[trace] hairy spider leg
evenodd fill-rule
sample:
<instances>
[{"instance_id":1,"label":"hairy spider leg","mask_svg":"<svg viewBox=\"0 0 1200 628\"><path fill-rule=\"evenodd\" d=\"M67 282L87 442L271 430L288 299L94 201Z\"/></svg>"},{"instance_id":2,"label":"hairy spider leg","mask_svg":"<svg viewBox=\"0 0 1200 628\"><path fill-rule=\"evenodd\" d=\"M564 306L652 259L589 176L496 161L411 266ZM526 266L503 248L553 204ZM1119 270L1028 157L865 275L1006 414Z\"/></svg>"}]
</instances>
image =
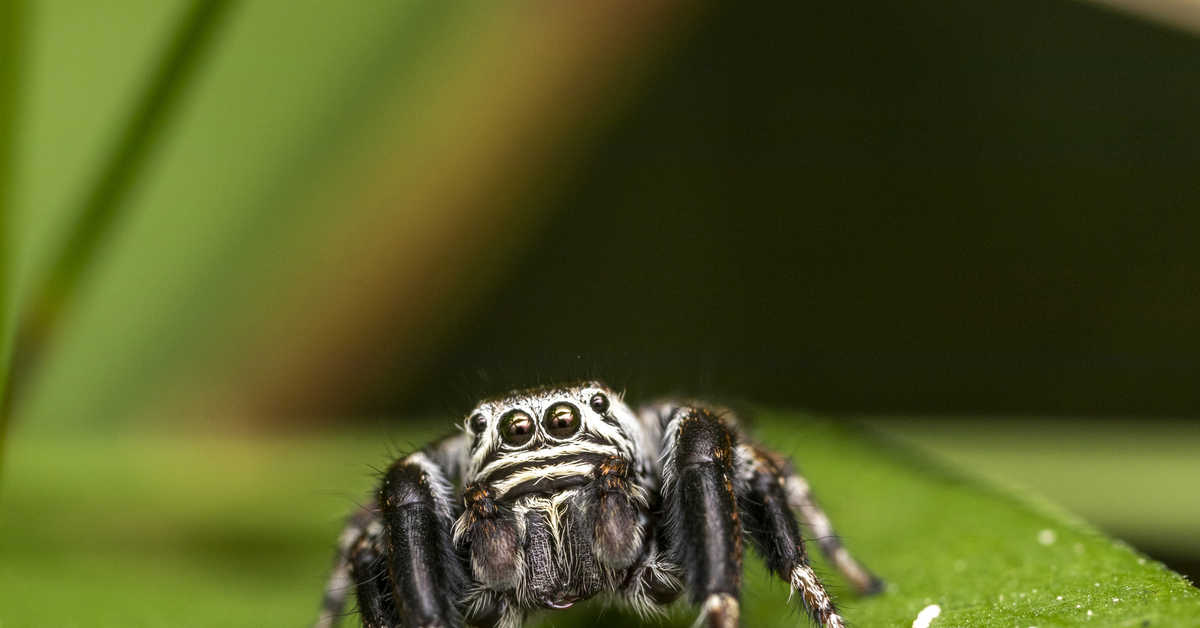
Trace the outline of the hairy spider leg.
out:
<instances>
[{"instance_id":1,"label":"hairy spider leg","mask_svg":"<svg viewBox=\"0 0 1200 628\"><path fill-rule=\"evenodd\" d=\"M384 475L377 502L351 518L341 537L337 562L328 584L322 614L314 628L333 628L340 618L349 586L353 582L363 625L367 628L390 628L402 625L407 626L452 628L461 624L456 606L465 581L460 562L451 545L449 530L451 519L451 486L441 469L424 450L392 463Z\"/></svg>"},{"instance_id":2,"label":"hairy spider leg","mask_svg":"<svg viewBox=\"0 0 1200 628\"><path fill-rule=\"evenodd\" d=\"M788 504L793 509L799 511L804 522L810 528L812 538L815 539L826 558L833 563L859 594L869 595L881 592L885 584L883 580L873 574L852 557L848 550L843 546L829 518L813 496L808 483L788 458L760 447L758 451L760 456L769 458L775 468L779 470L781 479L786 491Z\"/></svg>"},{"instance_id":3,"label":"hairy spider leg","mask_svg":"<svg viewBox=\"0 0 1200 628\"><path fill-rule=\"evenodd\" d=\"M671 557L682 569L691 601L703 604L703 617L709 628L736 628L738 623L743 554L742 538L743 530L735 487L734 454L736 443L734 434L714 412L698 408L677 408L665 429L664 492L665 530Z\"/></svg>"},{"instance_id":4,"label":"hairy spider leg","mask_svg":"<svg viewBox=\"0 0 1200 628\"><path fill-rule=\"evenodd\" d=\"M364 628L392 628L396 613L391 592L391 581L387 571L387 564L384 557L385 543L381 524L377 519L361 536L349 552L349 561L350 575L353 579L361 617Z\"/></svg>"},{"instance_id":5,"label":"hairy spider leg","mask_svg":"<svg viewBox=\"0 0 1200 628\"><path fill-rule=\"evenodd\" d=\"M644 550L644 529L638 522L648 508L645 491L630 479L630 463L622 457L613 456L597 464L593 472L595 480L588 495L591 506L588 510L587 536L590 540L592 553L599 562L615 569L621 569L631 566Z\"/></svg>"},{"instance_id":6,"label":"hairy spider leg","mask_svg":"<svg viewBox=\"0 0 1200 628\"><path fill-rule=\"evenodd\" d=\"M373 523L378 524L377 507L372 504L351 516L339 539L335 565L328 580L322 604L322 612L313 628L334 628L340 621L345 605L345 601L353 585L352 577L351 554L366 537L367 528Z\"/></svg>"},{"instance_id":7,"label":"hairy spider leg","mask_svg":"<svg viewBox=\"0 0 1200 628\"><path fill-rule=\"evenodd\" d=\"M320 616L313 628L336 628L342 617L346 598L353 587L363 625L367 628L391 628L401 626L443 626L447 628L462 625L457 610L465 584L463 566L451 543L449 529L454 516L452 477L458 473L457 457L463 439L456 435L431 443L421 450L395 462L385 471L381 487L374 499L350 517L339 540L337 560L328 582ZM400 573L401 578L393 579L392 572ZM397 545L401 546L398 553L390 550Z\"/></svg>"},{"instance_id":8,"label":"hairy spider leg","mask_svg":"<svg viewBox=\"0 0 1200 628\"><path fill-rule=\"evenodd\" d=\"M844 628L844 622L831 598L810 565L800 530L789 504L785 484L788 477L779 466L779 457L759 446L743 445L738 449L746 490L740 500L751 538L772 573L789 583L793 594L798 593L800 603L813 621L824 628Z\"/></svg>"},{"instance_id":9,"label":"hairy spider leg","mask_svg":"<svg viewBox=\"0 0 1200 628\"><path fill-rule=\"evenodd\" d=\"M379 492L380 515L385 524L388 574L392 580L395 604L402 625L415 628L449 628L462 624L456 607L467 578L452 546L450 531L452 512L451 496L453 488L438 466L422 450L392 464L385 473Z\"/></svg>"}]
</instances>

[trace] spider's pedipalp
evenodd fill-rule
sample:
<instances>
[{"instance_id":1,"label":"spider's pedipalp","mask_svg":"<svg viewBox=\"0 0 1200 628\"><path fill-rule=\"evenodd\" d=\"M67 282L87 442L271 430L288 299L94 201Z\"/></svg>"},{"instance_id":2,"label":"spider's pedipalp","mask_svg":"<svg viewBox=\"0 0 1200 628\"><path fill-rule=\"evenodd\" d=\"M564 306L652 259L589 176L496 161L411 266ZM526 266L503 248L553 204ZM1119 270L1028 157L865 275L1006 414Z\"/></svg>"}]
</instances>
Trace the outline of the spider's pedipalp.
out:
<instances>
[{"instance_id":1,"label":"spider's pedipalp","mask_svg":"<svg viewBox=\"0 0 1200 628\"><path fill-rule=\"evenodd\" d=\"M497 500L496 490L488 484L480 482L472 485L463 491L464 513L455 523L453 537L455 545L468 547L471 560L471 570L474 578L492 590L506 591L515 589L524 577L525 559L515 514L510 506Z\"/></svg>"},{"instance_id":2,"label":"spider's pedipalp","mask_svg":"<svg viewBox=\"0 0 1200 628\"><path fill-rule=\"evenodd\" d=\"M586 532L591 536L592 551L599 562L613 569L622 569L631 565L642 553L644 545L644 530L639 524L639 519L647 505L644 489L629 480L630 464L621 457L611 457L597 465L593 473L595 480L589 498L590 529Z\"/></svg>"},{"instance_id":3,"label":"spider's pedipalp","mask_svg":"<svg viewBox=\"0 0 1200 628\"><path fill-rule=\"evenodd\" d=\"M497 592L481 586L476 586L466 596L463 601L464 613L465 618L470 625L479 628L519 628L523 620L523 615L519 609L508 603L503 595Z\"/></svg>"}]
</instances>

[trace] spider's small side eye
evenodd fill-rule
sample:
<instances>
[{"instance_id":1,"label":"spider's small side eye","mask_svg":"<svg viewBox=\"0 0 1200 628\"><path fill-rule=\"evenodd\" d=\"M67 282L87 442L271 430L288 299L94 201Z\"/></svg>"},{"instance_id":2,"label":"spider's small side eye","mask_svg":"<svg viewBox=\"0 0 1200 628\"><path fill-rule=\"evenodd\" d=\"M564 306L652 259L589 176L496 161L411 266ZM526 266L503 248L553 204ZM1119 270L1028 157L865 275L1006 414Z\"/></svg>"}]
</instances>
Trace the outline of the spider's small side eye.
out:
<instances>
[{"instance_id":1,"label":"spider's small side eye","mask_svg":"<svg viewBox=\"0 0 1200 628\"><path fill-rule=\"evenodd\" d=\"M545 414L544 427L550 436L560 439L565 438L578 431L581 424L579 412L574 405L567 403L559 403L550 407Z\"/></svg>"},{"instance_id":2,"label":"spider's small side eye","mask_svg":"<svg viewBox=\"0 0 1200 628\"><path fill-rule=\"evenodd\" d=\"M609 409L610 403L608 397L602 393L597 393L590 399L589 403L590 407L597 413L603 415Z\"/></svg>"},{"instance_id":3,"label":"spider's small side eye","mask_svg":"<svg viewBox=\"0 0 1200 628\"><path fill-rule=\"evenodd\" d=\"M522 411L516 410L510 412L503 417L501 425L501 434L505 443L511 446L520 446L529 442L534 432L534 423L530 415Z\"/></svg>"},{"instance_id":4,"label":"spider's small side eye","mask_svg":"<svg viewBox=\"0 0 1200 628\"><path fill-rule=\"evenodd\" d=\"M487 428L487 420L485 416L481 414L474 414L469 421L469 426L471 431L476 434L482 433Z\"/></svg>"}]
</instances>

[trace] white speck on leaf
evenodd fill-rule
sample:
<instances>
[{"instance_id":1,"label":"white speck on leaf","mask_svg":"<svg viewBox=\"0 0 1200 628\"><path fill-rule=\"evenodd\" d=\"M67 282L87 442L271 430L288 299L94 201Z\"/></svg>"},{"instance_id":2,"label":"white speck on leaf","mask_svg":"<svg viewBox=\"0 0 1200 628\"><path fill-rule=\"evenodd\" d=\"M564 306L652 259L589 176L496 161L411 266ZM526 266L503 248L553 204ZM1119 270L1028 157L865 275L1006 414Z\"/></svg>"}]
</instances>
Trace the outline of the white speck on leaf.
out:
<instances>
[{"instance_id":1,"label":"white speck on leaf","mask_svg":"<svg viewBox=\"0 0 1200 628\"><path fill-rule=\"evenodd\" d=\"M928 628L933 619L939 616L941 611L940 606L933 604L935 605L930 605L920 611L917 617L914 621L912 625L913 628Z\"/></svg>"},{"instance_id":2,"label":"white speck on leaf","mask_svg":"<svg viewBox=\"0 0 1200 628\"><path fill-rule=\"evenodd\" d=\"M1038 534L1038 541L1043 545L1048 546L1054 544L1057 539L1057 533L1052 529L1043 529Z\"/></svg>"}]
</instances>

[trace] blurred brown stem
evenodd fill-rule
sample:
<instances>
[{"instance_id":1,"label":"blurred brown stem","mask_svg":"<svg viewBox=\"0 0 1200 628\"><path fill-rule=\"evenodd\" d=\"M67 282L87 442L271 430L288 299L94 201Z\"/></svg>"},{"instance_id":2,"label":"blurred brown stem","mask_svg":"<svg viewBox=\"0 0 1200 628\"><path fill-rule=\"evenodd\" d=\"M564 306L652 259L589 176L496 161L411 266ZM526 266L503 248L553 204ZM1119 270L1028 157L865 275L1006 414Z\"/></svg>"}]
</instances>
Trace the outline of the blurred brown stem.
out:
<instances>
[{"instance_id":1,"label":"blurred brown stem","mask_svg":"<svg viewBox=\"0 0 1200 628\"><path fill-rule=\"evenodd\" d=\"M40 284L38 291L21 311L14 342L11 365L10 405L16 404L34 375L65 307L76 292L81 276L91 264L102 242L110 234L128 195L173 113L178 110L181 97L233 0L195 0L183 18L158 67L148 83L138 106L128 121L84 203L73 227L44 282Z\"/></svg>"}]
</instances>

